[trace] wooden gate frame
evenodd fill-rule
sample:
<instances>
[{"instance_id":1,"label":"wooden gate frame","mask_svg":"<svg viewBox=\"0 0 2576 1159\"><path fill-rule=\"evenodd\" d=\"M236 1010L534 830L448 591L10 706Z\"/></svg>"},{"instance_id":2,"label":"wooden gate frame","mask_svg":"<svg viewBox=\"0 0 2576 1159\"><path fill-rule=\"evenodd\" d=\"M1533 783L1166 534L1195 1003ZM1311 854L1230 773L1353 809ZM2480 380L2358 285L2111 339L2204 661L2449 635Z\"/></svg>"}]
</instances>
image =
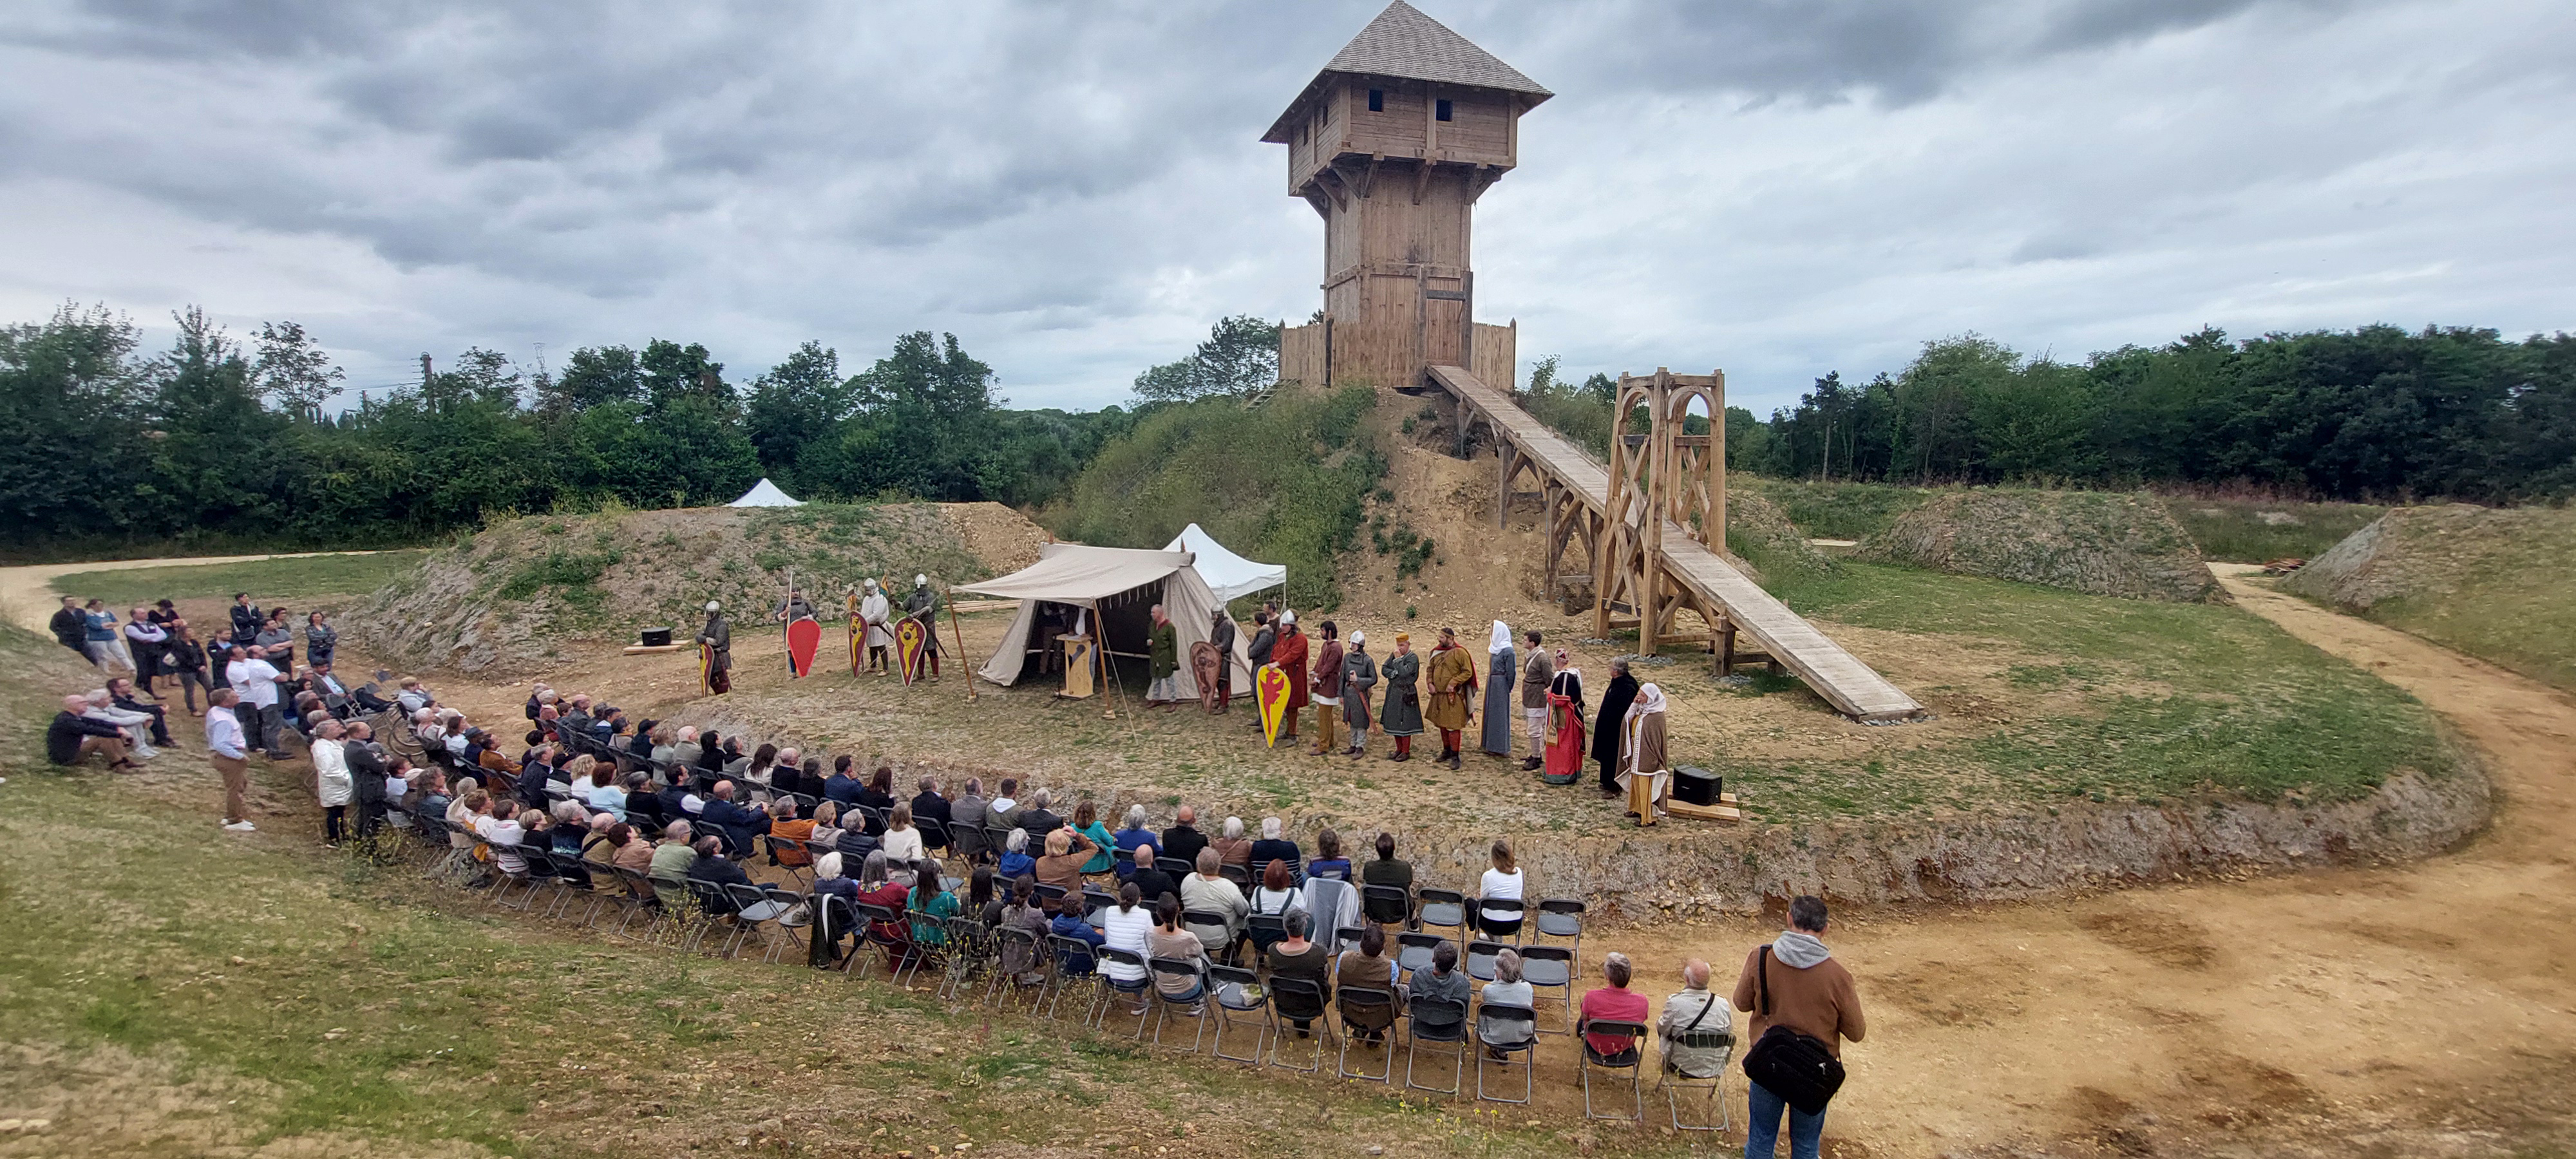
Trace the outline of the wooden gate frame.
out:
<instances>
[{"instance_id":1,"label":"wooden gate frame","mask_svg":"<svg viewBox=\"0 0 2576 1159\"><path fill-rule=\"evenodd\" d=\"M1735 629L1722 608L1664 577L1663 537L1675 530L1723 555L1726 509L1724 372L1678 376L1661 367L1650 376L1621 374L1615 396L1609 473L1607 535L1594 542L1595 635L1606 637L1619 628L1635 627L1639 633L1638 654L1653 655L1664 642L1700 641L1721 654L1731 654ZM1674 615L1685 608L1696 612L1711 629L1704 635L1681 636L1674 628ZM1710 434L1684 434L1691 401L1708 406ZM1648 431L1634 435L1627 433L1630 418L1640 407L1648 412Z\"/></svg>"}]
</instances>

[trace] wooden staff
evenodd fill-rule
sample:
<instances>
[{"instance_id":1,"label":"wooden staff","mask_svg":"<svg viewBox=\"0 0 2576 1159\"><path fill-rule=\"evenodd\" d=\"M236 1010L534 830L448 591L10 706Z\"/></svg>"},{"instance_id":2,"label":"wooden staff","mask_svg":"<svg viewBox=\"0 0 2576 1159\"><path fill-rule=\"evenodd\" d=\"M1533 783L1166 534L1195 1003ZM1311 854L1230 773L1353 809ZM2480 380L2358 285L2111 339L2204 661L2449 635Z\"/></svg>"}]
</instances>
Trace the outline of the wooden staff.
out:
<instances>
[{"instance_id":1,"label":"wooden staff","mask_svg":"<svg viewBox=\"0 0 2576 1159\"><path fill-rule=\"evenodd\" d=\"M954 598L944 600L951 621L953 637L956 641L958 657L961 663L966 689L970 703L977 699L978 693L974 683L974 671L963 643L962 632L955 606Z\"/></svg>"}]
</instances>

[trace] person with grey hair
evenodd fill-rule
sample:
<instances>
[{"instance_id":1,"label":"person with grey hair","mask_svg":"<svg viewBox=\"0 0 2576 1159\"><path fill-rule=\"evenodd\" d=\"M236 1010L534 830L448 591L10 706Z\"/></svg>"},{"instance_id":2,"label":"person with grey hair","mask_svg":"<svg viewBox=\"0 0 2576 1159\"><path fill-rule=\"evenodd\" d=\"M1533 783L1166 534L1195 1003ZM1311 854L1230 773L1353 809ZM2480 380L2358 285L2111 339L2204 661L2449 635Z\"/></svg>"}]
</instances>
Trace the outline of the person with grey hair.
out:
<instances>
[{"instance_id":1,"label":"person with grey hair","mask_svg":"<svg viewBox=\"0 0 2576 1159\"><path fill-rule=\"evenodd\" d=\"M1303 881L1303 858L1299 847L1292 841L1284 839L1281 820L1274 816L1263 818L1260 823L1261 838L1253 842L1249 851L1249 864L1254 867L1265 867L1274 859L1287 867L1293 879Z\"/></svg>"},{"instance_id":2,"label":"person with grey hair","mask_svg":"<svg viewBox=\"0 0 2576 1159\"><path fill-rule=\"evenodd\" d=\"M324 843L335 848L348 834L346 815L355 794L354 782L343 748L343 727L339 721L325 718L317 727L309 749L314 775L317 798L324 815Z\"/></svg>"},{"instance_id":3,"label":"person with grey hair","mask_svg":"<svg viewBox=\"0 0 2576 1159\"><path fill-rule=\"evenodd\" d=\"M1049 810L1054 798L1048 790L1038 789L1032 793L1027 807L1019 811L1014 826L1042 838L1064 823L1062 818Z\"/></svg>"},{"instance_id":4,"label":"person with grey hair","mask_svg":"<svg viewBox=\"0 0 2576 1159\"><path fill-rule=\"evenodd\" d=\"M1016 880L1021 876L1034 874L1036 862L1027 852L1028 835L1026 830L1014 828L1008 831L1003 852L999 858L996 866L997 874L1006 880Z\"/></svg>"},{"instance_id":5,"label":"person with grey hair","mask_svg":"<svg viewBox=\"0 0 2576 1159\"><path fill-rule=\"evenodd\" d=\"M1595 1019L1644 1024L1650 1011L1646 997L1629 989L1634 965L1626 954L1612 951L1601 961L1606 986L1587 991L1581 1001L1575 1030L1580 1046L1596 1064L1618 1067L1634 1064L1642 1049L1633 1035L1613 1033L1592 1033L1586 1029Z\"/></svg>"},{"instance_id":6,"label":"person with grey hair","mask_svg":"<svg viewBox=\"0 0 2576 1159\"><path fill-rule=\"evenodd\" d=\"M1620 796L1624 791L1618 779L1623 761L1621 729L1616 724L1624 719L1640 692L1641 684L1630 672L1628 659L1624 656L1611 659L1612 676L1594 719L1596 726L1592 741L1592 754L1598 766L1601 791L1605 797Z\"/></svg>"},{"instance_id":7,"label":"person with grey hair","mask_svg":"<svg viewBox=\"0 0 2576 1159\"><path fill-rule=\"evenodd\" d=\"M1250 871L1252 842L1246 835L1245 824L1239 817L1229 816L1221 824L1219 839L1212 846L1219 854L1223 864L1238 866Z\"/></svg>"},{"instance_id":8,"label":"person with grey hair","mask_svg":"<svg viewBox=\"0 0 2576 1159\"><path fill-rule=\"evenodd\" d=\"M1788 915L1791 928L1749 954L1731 999L1736 1009L1755 1015L1746 1033L1757 1042L1775 1026L1814 1039L1837 1059L1842 1041L1862 1041L1867 1029L1852 977L1821 940L1829 925L1828 908L1820 898L1803 894L1791 900ZM1817 1155L1824 1116L1822 1109L1811 1115L1790 1105L1784 1096L1757 1080L1747 1082L1748 1119L1746 1157L1773 1156L1783 1114L1787 1115L1793 1159Z\"/></svg>"},{"instance_id":9,"label":"person with grey hair","mask_svg":"<svg viewBox=\"0 0 2576 1159\"><path fill-rule=\"evenodd\" d=\"M937 777L926 773L916 779L916 796L909 801L915 824L923 827L925 848L935 853L941 853L949 848L952 837L953 812L951 804L939 791ZM925 822L936 822L935 826L924 825Z\"/></svg>"},{"instance_id":10,"label":"person with grey hair","mask_svg":"<svg viewBox=\"0 0 2576 1159\"><path fill-rule=\"evenodd\" d=\"M1154 831L1147 827L1147 812L1141 804L1132 804L1125 813L1121 828L1110 835L1110 846L1114 851L1128 854L1130 859L1116 860L1112 866L1117 878L1122 881L1129 879L1136 867L1131 859L1138 847L1162 845Z\"/></svg>"},{"instance_id":11,"label":"person with grey hair","mask_svg":"<svg viewBox=\"0 0 2576 1159\"><path fill-rule=\"evenodd\" d=\"M1481 1001L1488 1006L1532 1007L1534 1000L1534 989L1523 977L1523 959L1517 950L1506 947L1497 954L1494 963L1495 978L1486 984L1481 993ZM1488 1020L1480 1017L1477 1030L1477 1039L1487 1044L1487 1058L1508 1063L1510 1057L1508 1049L1529 1041L1529 1024Z\"/></svg>"},{"instance_id":12,"label":"person with grey hair","mask_svg":"<svg viewBox=\"0 0 2576 1159\"><path fill-rule=\"evenodd\" d=\"M1732 1034L1732 1012L1728 1003L1710 992L1711 969L1706 961L1693 957L1685 960L1680 973L1683 989L1668 996L1655 1023L1664 1070L1687 1079L1710 1079L1722 1076L1732 1055L1732 1046L1690 1046L1675 1041L1689 1034Z\"/></svg>"}]
</instances>

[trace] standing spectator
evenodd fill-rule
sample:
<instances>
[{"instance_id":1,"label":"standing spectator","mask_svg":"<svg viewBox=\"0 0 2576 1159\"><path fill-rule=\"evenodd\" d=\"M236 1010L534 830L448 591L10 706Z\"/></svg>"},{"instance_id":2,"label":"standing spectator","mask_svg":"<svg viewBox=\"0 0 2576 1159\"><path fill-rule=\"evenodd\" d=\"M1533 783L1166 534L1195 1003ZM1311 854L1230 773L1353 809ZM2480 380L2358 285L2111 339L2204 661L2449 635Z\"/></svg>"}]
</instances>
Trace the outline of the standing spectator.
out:
<instances>
[{"instance_id":1,"label":"standing spectator","mask_svg":"<svg viewBox=\"0 0 2576 1159\"><path fill-rule=\"evenodd\" d=\"M316 728L310 749L318 801L324 815L324 839L326 846L336 847L346 834L346 816L348 808L355 798L353 775L344 750L342 725L338 720L325 719Z\"/></svg>"},{"instance_id":2,"label":"standing spectator","mask_svg":"<svg viewBox=\"0 0 2576 1159\"><path fill-rule=\"evenodd\" d=\"M152 690L153 682L161 673L161 658L166 649L168 634L164 627L149 620L147 608L137 607L132 609L128 620L122 629L123 643L135 673L135 681L147 693Z\"/></svg>"},{"instance_id":3,"label":"standing spectator","mask_svg":"<svg viewBox=\"0 0 2576 1159\"><path fill-rule=\"evenodd\" d=\"M1644 1023L1649 1012L1648 999L1628 988L1633 974L1633 965L1625 953L1613 952L1605 956L1602 965L1606 986L1587 991L1580 1003L1580 1014L1575 1031L1581 1038L1583 1047L1596 1062L1611 1066L1627 1066L1637 1061L1642 1047L1632 1035L1588 1032L1586 1028L1595 1019Z\"/></svg>"},{"instance_id":4,"label":"standing spectator","mask_svg":"<svg viewBox=\"0 0 2576 1159\"><path fill-rule=\"evenodd\" d=\"M117 630L118 620L101 599L93 598L87 601L83 612L86 656L104 672L120 666L130 669L134 666L125 655Z\"/></svg>"},{"instance_id":5,"label":"standing spectator","mask_svg":"<svg viewBox=\"0 0 2576 1159\"><path fill-rule=\"evenodd\" d=\"M256 638L267 617L251 602L247 593L237 593L233 605L229 610L229 615L232 632L231 643L236 646L247 648L256 642Z\"/></svg>"},{"instance_id":6,"label":"standing spectator","mask_svg":"<svg viewBox=\"0 0 2576 1159\"><path fill-rule=\"evenodd\" d=\"M1707 962L1693 957L1685 961L1681 970L1682 990L1668 996L1654 1026L1662 1043L1660 1054L1665 1072L1689 1079L1721 1078L1730 1059L1731 1047L1683 1046L1674 1041L1687 1033L1731 1032L1733 1011L1710 990L1711 970Z\"/></svg>"},{"instance_id":7,"label":"standing spectator","mask_svg":"<svg viewBox=\"0 0 2576 1159\"><path fill-rule=\"evenodd\" d=\"M211 692L207 670L208 656L205 648L184 620L173 621L169 630L170 638L166 646L166 654L169 660L164 666L164 675L175 677L181 685L184 706L191 714L202 715L196 701L201 692Z\"/></svg>"},{"instance_id":8,"label":"standing spectator","mask_svg":"<svg viewBox=\"0 0 2576 1159\"><path fill-rule=\"evenodd\" d=\"M362 720L346 725L343 750L353 783L353 801L357 814L356 832L362 839L373 835L381 825L387 806L388 780L392 772L392 757L373 741L371 726Z\"/></svg>"},{"instance_id":9,"label":"standing spectator","mask_svg":"<svg viewBox=\"0 0 2576 1159\"><path fill-rule=\"evenodd\" d=\"M1867 1030L1853 979L1821 940L1830 922L1827 908L1820 898L1803 895L1791 900L1789 915L1792 928L1748 956L1732 997L1735 1008L1755 1014L1747 1033L1757 1041L1774 1025L1817 1039L1837 1059L1842 1040L1862 1041ZM1782 1114L1787 1111L1792 1159L1811 1159L1818 1154L1824 1113L1809 1115L1789 1106L1783 1097L1755 1081L1747 1082L1748 1116L1746 1159L1767 1159L1775 1153Z\"/></svg>"},{"instance_id":10,"label":"standing spectator","mask_svg":"<svg viewBox=\"0 0 2576 1159\"><path fill-rule=\"evenodd\" d=\"M138 768L128 757L127 735L124 729L89 715L90 705L86 697L74 695L63 697L63 708L49 725L47 732L47 753L52 764L73 766L93 751L104 756L111 770L134 770Z\"/></svg>"},{"instance_id":11,"label":"standing spectator","mask_svg":"<svg viewBox=\"0 0 2576 1159\"><path fill-rule=\"evenodd\" d=\"M210 760L221 777L224 788L223 827L232 832L253 832L256 826L247 818L246 796L248 785L246 732L235 716L239 696L229 688L218 688L209 693L205 721Z\"/></svg>"},{"instance_id":12,"label":"standing spectator","mask_svg":"<svg viewBox=\"0 0 2576 1159\"><path fill-rule=\"evenodd\" d=\"M254 638L255 644L266 649L268 658L273 665L285 671L291 671L294 665L293 641L295 636L288 623L288 610L281 607L273 610Z\"/></svg>"},{"instance_id":13,"label":"standing spectator","mask_svg":"<svg viewBox=\"0 0 2576 1159\"><path fill-rule=\"evenodd\" d=\"M308 614L305 632L307 643L307 664L318 668L332 663L337 641L337 632L327 621L327 612L315 611Z\"/></svg>"},{"instance_id":14,"label":"standing spectator","mask_svg":"<svg viewBox=\"0 0 2576 1159\"><path fill-rule=\"evenodd\" d=\"M49 629L61 645L87 658L87 622L77 597L66 595L61 597L61 606L49 619Z\"/></svg>"},{"instance_id":15,"label":"standing spectator","mask_svg":"<svg viewBox=\"0 0 2576 1159\"><path fill-rule=\"evenodd\" d=\"M279 684L283 678L277 669L267 662L264 650L255 646L245 649L237 645L231 649L231 659L226 668L227 683L252 715L243 724L251 744L264 750L267 760L284 760L287 755L282 748L283 721L279 704Z\"/></svg>"}]
</instances>

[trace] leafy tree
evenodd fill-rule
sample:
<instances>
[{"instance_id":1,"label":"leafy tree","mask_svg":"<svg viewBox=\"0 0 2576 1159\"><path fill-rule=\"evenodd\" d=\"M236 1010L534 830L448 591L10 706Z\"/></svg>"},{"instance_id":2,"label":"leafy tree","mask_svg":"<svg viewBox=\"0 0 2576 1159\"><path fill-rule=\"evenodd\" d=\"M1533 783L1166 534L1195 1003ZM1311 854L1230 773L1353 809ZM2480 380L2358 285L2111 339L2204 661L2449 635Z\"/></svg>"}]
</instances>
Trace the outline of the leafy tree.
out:
<instances>
[{"instance_id":1,"label":"leafy tree","mask_svg":"<svg viewBox=\"0 0 2576 1159\"><path fill-rule=\"evenodd\" d=\"M722 379L723 364L712 361L704 345L693 343L685 345L661 339L654 339L648 342L639 359L645 397L658 406L671 399L683 397L703 398L730 412L735 402L733 391Z\"/></svg>"},{"instance_id":2,"label":"leafy tree","mask_svg":"<svg viewBox=\"0 0 2576 1159\"><path fill-rule=\"evenodd\" d=\"M306 334L301 324L289 321L262 324L258 342L258 353L252 369L256 392L291 416L319 423L324 405L343 391L344 372Z\"/></svg>"},{"instance_id":3,"label":"leafy tree","mask_svg":"<svg viewBox=\"0 0 2576 1159\"><path fill-rule=\"evenodd\" d=\"M0 327L0 429L10 433L0 441L0 513L21 538L102 537L134 533L139 502L150 494L144 475L144 421L149 390L132 357L140 334L128 319L101 306L83 307L65 302L45 322Z\"/></svg>"},{"instance_id":4,"label":"leafy tree","mask_svg":"<svg viewBox=\"0 0 2576 1159\"><path fill-rule=\"evenodd\" d=\"M1149 368L1136 378L1133 391L1140 402L1175 402L1219 396L1248 396L1279 381L1278 325L1251 315L1222 317L1190 357Z\"/></svg>"},{"instance_id":5,"label":"leafy tree","mask_svg":"<svg viewBox=\"0 0 2576 1159\"><path fill-rule=\"evenodd\" d=\"M804 485L798 466L807 445L832 439L837 426L856 410L855 390L839 373L837 352L808 340L786 359L755 380L744 406L743 425L763 469L773 478L801 489Z\"/></svg>"},{"instance_id":6,"label":"leafy tree","mask_svg":"<svg viewBox=\"0 0 2576 1159\"><path fill-rule=\"evenodd\" d=\"M645 397L645 372L633 349L623 346L575 349L571 355L561 376L539 393L538 409L557 414L574 412L609 403L639 401Z\"/></svg>"}]
</instances>

